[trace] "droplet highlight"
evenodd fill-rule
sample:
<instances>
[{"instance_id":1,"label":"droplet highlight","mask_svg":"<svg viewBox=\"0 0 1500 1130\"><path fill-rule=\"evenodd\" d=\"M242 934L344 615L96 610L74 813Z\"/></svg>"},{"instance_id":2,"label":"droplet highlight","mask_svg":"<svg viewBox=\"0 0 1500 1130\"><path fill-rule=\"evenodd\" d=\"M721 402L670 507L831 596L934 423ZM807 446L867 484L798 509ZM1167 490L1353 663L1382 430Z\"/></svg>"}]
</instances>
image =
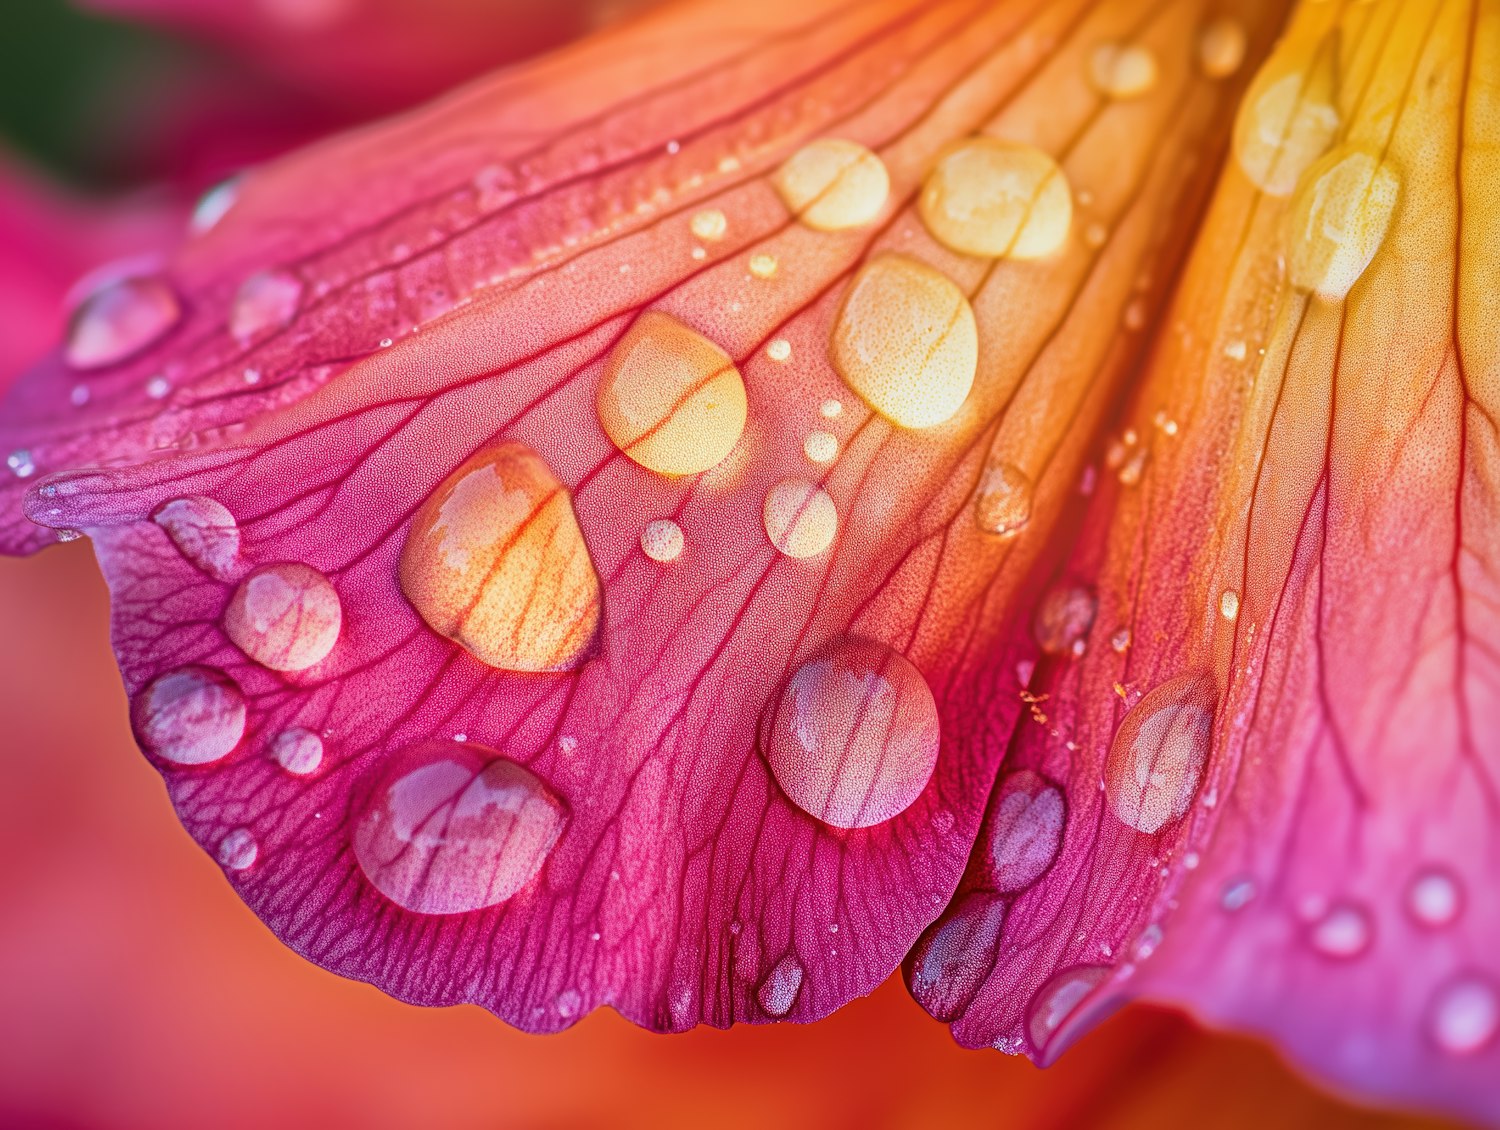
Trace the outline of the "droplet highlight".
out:
<instances>
[{"instance_id":1,"label":"droplet highlight","mask_svg":"<svg viewBox=\"0 0 1500 1130\"><path fill-rule=\"evenodd\" d=\"M781 958L757 987L757 999L762 1009L770 1016L779 1017L787 1015L793 1007L800 992L805 975L804 968L794 954L787 954Z\"/></svg>"},{"instance_id":2,"label":"droplet highlight","mask_svg":"<svg viewBox=\"0 0 1500 1130\"><path fill-rule=\"evenodd\" d=\"M1392 168L1369 153L1356 149L1335 150L1310 168L1294 196L1289 214L1289 275L1293 286L1330 302L1343 301L1370 264L1383 243L1401 190L1399 178Z\"/></svg>"},{"instance_id":3,"label":"droplet highlight","mask_svg":"<svg viewBox=\"0 0 1500 1130\"><path fill-rule=\"evenodd\" d=\"M1330 147L1341 124L1336 104L1336 46L1325 43L1308 62L1286 53L1273 56L1256 76L1242 102L1235 122L1233 149L1238 166L1261 191L1278 198L1290 195L1304 172Z\"/></svg>"},{"instance_id":4,"label":"droplet highlight","mask_svg":"<svg viewBox=\"0 0 1500 1130\"><path fill-rule=\"evenodd\" d=\"M864 146L850 140L825 138L812 142L801 148L784 163L773 177L773 184L788 209L806 226L823 231L836 231L865 226L874 221L884 207L889 191L889 175L881 159Z\"/></svg>"},{"instance_id":5,"label":"droplet highlight","mask_svg":"<svg viewBox=\"0 0 1500 1130\"><path fill-rule=\"evenodd\" d=\"M232 302L229 317L229 331L242 346L265 333L288 326L294 318L301 303L303 284L299 278L287 271L278 269L257 273L246 279L239 288Z\"/></svg>"},{"instance_id":6,"label":"droplet highlight","mask_svg":"<svg viewBox=\"0 0 1500 1130\"><path fill-rule=\"evenodd\" d=\"M1171 679L1152 690L1127 712L1114 737L1105 765L1106 796L1114 813L1124 824L1149 835L1185 815L1201 785L1212 743L1214 716L1217 705L1217 687L1211 675L1194 671Z\"/></svg>"},{"instance_id":7,"label":"droplet highlight","mask_svg":"<svg viewBox=\"0 0 1500 1130\"><path fill-rule=\"evenodd\" d=\"M324 755L324 742L318 734L305 728L291 728L277 735L270 745L269 754L283 770L296 776L307 776L316 772L321 766Z\"/></svg>"},{"instance_id":8,"label":"droplet highlight","mask_svg":"<svg viewBox=\"0 0 1500 1130\"><path fill-rule=\"evenodd\" d=\"M1033 884L1051 867L1061 848L1066 820L1066 802L1061 790L1033 770L1021 769L1007 774L1001 781L991 802L982 837L986 850L987 879L994 889L1003 893L1021 892Z\"/></svg>"},{"instance_id":9,"label":"droplet highlight","mask_svg":"<svg viewBox=\"0 0 1500 1130\"><path fill-rule=\"evenodd\" d=\"M682 553L685 546L685 538L681 527L672 519L657 519L648 523L642 531L640 541L641 547L646 556L659 563L668 563L676 560Z\"/></svg>"},{"instance_id":10,"label":"droplet highlight","mask_svg":"<svg viewBox=\"0 0 1500 1130\"><path fill-rule=\"evenodd\" d=\"M832 545L838 526L837 508L831 497L818 485L806 479L788 478L777 483L768 491L763 508L764 526L768 537L777 550L789 557L803 559L821 554Z\"/></svg>"},{"instance_id":11,"label":"droplet highlight","mask_svg":"<svg viewBox=\"0 0 1500 1130\"><path fill-rule=\"evenodd\" d=\"M1139 97L1151 90L1158 82L1159 68L1155 55L1148 48L1133 44L1104 43L1097 46L1090 55L1088 70L1091 83L1102 94L1110 98L1123 100Z\"/></svg>"},{"instance_id":12,"label":"droplet highlight","mask_svg":"<svg viewBox=\"0 0 1500 1130\"><path fill-rule=\"evenodd\" d=\"M138 739L146 750L161 759L181 765L204 765L220 760L239 744L246 726L246 704L240 688L224 673L201 666L188 666L165 673L152 680L136 697L132 705L132 722Z\"/></svg>"},{"instance_id":13,"label":"droplet highlight","mask_svg":"<svg viewBox=\"0 0 1500 1130\"><path fill-rule=\"evenodd\" d=\"M1072 195L1065 175L1049 154L1031 146L981 136L962 142L941 157L925 181L919 200L919 213L929 232L943 245L962 254L1027 260L1044 257L1056 251L1067 237L1072 217Z\"/></svg>"},{"instance_id":14,"label":"droplet highlight","mask_svg":"<svg viewBox=\"0 0 1500 1130\"><path fill-rule=\"evenodd\" d=\"M165 502L152 515L152 519L167 535L182 556L199 570L218 580L229 580L238 569L240 548L240 531L232 514L221 502L202 496L191 496Z\"/></svg>"},{"instance_id":15,"label":"droplet highlight","mask_svg":"<svg viewBox=\"0 0 1500 1130\"><path fill-rule=\"evenodd\" d=\"M240 582L224 614L224 627L231 640L254 661L273 670L288 672L306 670L326 658L337 641L342 625L342 607L336 589L322 573L305 564L292 562L264 565L253 570Z\"/></svg>"},{"instance_id":16,"label":"droplet highlight","mask_svg":"<svg viewBox=\"0 0 1500 1130\"><path fill-rule=\"evenodd\" d=\"M84 370L106 367L127 360L164 336L181 318L181 309L176 295L165 281L153 275L117 279L104 285L84 300L70 318L64 348L64 359L72 368Z\"/></svg>"},{"instance_id":17,"label":"droplet highlight","mask_svg":"<svg viewBox=\"0 0 1500 1130\"><path fill-rule=\"evenodd\" d=\"M1010 537L1020 532L1030 520L1033 500L1033 483L1029 476L1013 463L994 458L981 472L975 497L974 516L980 530L998 537Z\"/></svg>"},{"instance_id":18,"label":"droplet highlight","mask_svg":"<svg viewBox=\"0 0 1500 1130\"><path fill-rule=\"evenodd\" d=\"M1456 875L1444 867L1430 866L1422 869L1413 876L1406 889L1406 905L1411 918L1422 926L1434 929L1448 926L1457 920L1463 909L1463 889Z\"/></svg>"}]
</instances>

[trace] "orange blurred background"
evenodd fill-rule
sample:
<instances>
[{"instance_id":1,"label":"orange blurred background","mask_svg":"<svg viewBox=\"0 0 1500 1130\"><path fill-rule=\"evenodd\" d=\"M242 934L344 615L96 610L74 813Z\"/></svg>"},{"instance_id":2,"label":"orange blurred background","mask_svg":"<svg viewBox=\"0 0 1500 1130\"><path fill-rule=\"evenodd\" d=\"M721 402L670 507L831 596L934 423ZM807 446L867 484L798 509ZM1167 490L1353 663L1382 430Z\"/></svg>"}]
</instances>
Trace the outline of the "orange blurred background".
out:
<instances>
[{"instance_id":1,"label":"orange blurred background","mask_svg":"<svg viewBox=\"0 0 1500 1130\"><path fill-rule=\"evenodd\" d=\"M0 1127L82 1130L332 1126L383 1128L746 1127L808 1128L1029 1127L1411 1127L1442 1124L1346 1107L1297 1078L1258 1042L1202 1032L1181 1016L1138 1006L1115 1016L1045 1072L999 1053L964 1051L910 1000L898 979L819 1024L656 1036L602 1011L557 1037L523 1035L475 1008L418 1009L324 972L282 947L236 898L216 865L179 828L158 777L134 747L107 639L107 597L84 540L26 561L0 560L0 959Z\"/></svg>"}]
</instances>

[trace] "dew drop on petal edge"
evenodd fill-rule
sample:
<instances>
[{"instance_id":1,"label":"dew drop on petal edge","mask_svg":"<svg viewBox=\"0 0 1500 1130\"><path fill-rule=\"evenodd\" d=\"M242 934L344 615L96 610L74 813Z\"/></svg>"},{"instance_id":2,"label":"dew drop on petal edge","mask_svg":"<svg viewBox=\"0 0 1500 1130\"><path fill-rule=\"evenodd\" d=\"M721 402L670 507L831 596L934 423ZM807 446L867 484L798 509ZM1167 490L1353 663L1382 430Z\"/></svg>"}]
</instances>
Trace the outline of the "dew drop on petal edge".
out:
<instances>
[{"instance_id":1,"label":"dew drop on petal edge","mask_svg":"<svg viewBox=\"0 0 1500 1130\"><path fill-rule=\"evenodd\" d=\"M1030 886L1046 872L1060 852L1066 819L1066 802L1060 789L1032 770L1018 769L1007 774L998 785L986 818L982 839L986 849L985 861L988 883L1000 892L1018 892Z\"/></svg>"},{"instance_id":2,"label":"dew drop on petal edge","mask_svg":"<svg viewBox=\"0 0 1500 1130\"><path fill-rule=\"evenodd\" d=\"M1072 219L1072 196L1065 174L1049 155L1034 147L987 137L976 137L957 144L943 155L926 178L919 200L919 213L929 232L943 245L962 254L1019 259L1035 259L1054 253L1066 239Z\"/></svg>"},{"instance_id":3,"label":"dew drop on petal edge","mask_svg":"<svg viewBox=\"0 0 1500 1130\"><path fill-rule=\"evenodd\" d=\"M456 469L425 502L413 519L399 562L399 581L404 594L432 630L461 644L480 661L500 669L522 671L564 670L576 663L593 639L599 622L601 593L598 578L573 509L570 494L541 457L525 445L512 441L482 450Z\"/></svg>"},{"instance_id":4,"label":"dew drop on petal edge","mask_svg":"<svg viewBox=\"0 0 1500 1130\"><path fill-rule=\"evenodd\" d=\"M834 231L865 226L874 221L884 207L889 191L889 176L881 158L864 146L849 140L825 138L810 142L795 153L775 172L773 183L787 208L805 225L817 230Z\"/></svg>"},{"instance_id":5,"label":"dew drop on petal edge","mask_svg":"<svg viewBox=\"0 0 1500 1130\"><path fill-rule=\"evenodd\" d=\"M86 298L70 317L64 347L64 359L72 368L85 370L110 366L128 359L159 339L180 320L181 308L175 293L165 281L155 276L132 276L108 282Z\"/></svg>"},{"instance_id":6,"label":"dew drop on petal edge","mask_svg":"<svg viewBox=\"0 0 1500 1130\"><path fill-rule=\"evenodd\" d=\"M801 809L826 824L843 828L865 828L888 820L909 808L925 788L935 767L939 746L939 720L933 695L921 673L903 656L883 644L869 640L845 638L802 664L782 689L767 742L767 760L784 794Z\"/></svg>"},{"instance_id":7,"label":"dew drop on petal edge","mask_svg":"<svg viewBox=\"0 0 1500 1130\"><path fill-rule=\"evenodd\" d=\"M785 1016L791 1011L801 990L805 975L803 966L794 954L787 954L781 958L760 983L757 989L757 999L762 1009L769 1015L775 1017Z\"/></svg>"},{"instance_id":8,"label":"dew drop on petal edge","mask_svg":"<svg viewBox=\"0 0 1500 1130\"><path fill-rule=\"evenodd\" d=\"M136 696L132 705L132 719L137 738L148 751L161 759L181 765L201 765L215 762L230 753L240 742L246 726L246 705L240 688L224 673L201 666L188 666L164 673L151 681Z\"/></svg>"},{"instance_id":9,"label":"dew drop on petal edge","mask_svg":"<svg viewBox=\"0 0 1500 1130\"><path fill-rule=\"evenodd\" d=\"M416 913L438 915L465 913L493 906L512 898L535 877L564 829L568 817L564 803L536 774L491 749L467 743L433 739L404 749L376 768L372 780L361 787L353 833L353 852L361 870L373 886L398 906Z\"/></svg>"},{"instance_id":10,"label":"dew drop on petal edge","mask_svg":"<svg viewBox=\"0 0 1500 1130\"><path fill-rule=\"evenodd\" d=\"M220 842L217 854L220 863L227 869L233 871L243 871L254 865L259 853L258 845L252 833L248 829L240 828L229 832Z\"/></svg>"},{"instance_id":11,"label":"dew drop on petal edge","mask_svg":"<svg viewBox=\"0 0 1500 1130\"><path fill-rule=\"evenodd\" d=\"M297 776L306 776L316 772L321 766L324 754L324 742L318 734L305 728L291 728L280 733L271 742L269 752L271 757L287 772Z\"/></svg>"},{"instance_id":12,"label":"dew drop on petal edge","mask_svg":"<svg viewBox=\"0 0 1500 1130\"><path fill-rule=\"evenodd\" d=\"M243 345L267 332L285 327L294 319L301 302L303 284L299 278L285 270L272 270L252 275L243 282L232 301L229 317L230 334Z\"/></svg>"},{"instance_id":13,"label":"dew drop on petal edge","mask_svg":"<svg viewBox=\"0 0 1500 1130\"><path fill-rule=\"evenodd\" d=\"M1210 674L1194 671L1171 679L1152 690L1125 714L1112 741L1105 765L1106 796L1115 815L1126 825L1149 835L1185 815L1201 785L1212 741L1218 688Z\"/></svg>"},{"instance_id":14,"label":"dew drop on petal edge","mask_svg":"<svg viewBox=\"0 0 1500 1130\"><path fill-rule=\"evenodd\" d=\"M1049 1052L1048 1059L1054 1058L1057 1049L1048 1048L1067 1021L1078 1011L1079 1007L1111 973L1107 966L1083 965L1062 970L1045 983L1028 1004L1026 1027L1031 1044L1040 1052Z\"/></svg>"},{"instance_id":15,"label":"dew drop on petal edge","mask_svg":"<svg viewBox=\"0 0 1500 1130\"><path fill-rule=\"evenodd\" d=\"M206 574L220 580L229 580L239 563L240 532L235 519L228 509L216 500L201 496L191 496L166 502L152 514L152 519L167 535L185 559Z\"/></svg>"},{"instance_id":16,"label":"dew drop on petal edge","mask_svg":"<svg viewBox=\"0 0 1500 1130\"><path fill-rule=\"evenodd\" d=\"M261 566L249 573L237 587L224 614L224 627L231 640L253 660L270 669L289 672L305 670L323 660L335 646L342 626L341 603L335 588L321 572L302 563L278 563Z\"/></svg>"},{"instance_id":17,"label":"dew drop on petal edge","mask_svg":"<svg viewBox=\"0 0 1500 1130\"><path fill-rule=\"evenodd\" d=\"M814 557L828 549L837 534L838 514L836 504L822 488L808 480L794 477L779 481L767 493L763 509L763 521L768 538L776 549L786 556L799 559Z\"/></svg>"}]
</instances>

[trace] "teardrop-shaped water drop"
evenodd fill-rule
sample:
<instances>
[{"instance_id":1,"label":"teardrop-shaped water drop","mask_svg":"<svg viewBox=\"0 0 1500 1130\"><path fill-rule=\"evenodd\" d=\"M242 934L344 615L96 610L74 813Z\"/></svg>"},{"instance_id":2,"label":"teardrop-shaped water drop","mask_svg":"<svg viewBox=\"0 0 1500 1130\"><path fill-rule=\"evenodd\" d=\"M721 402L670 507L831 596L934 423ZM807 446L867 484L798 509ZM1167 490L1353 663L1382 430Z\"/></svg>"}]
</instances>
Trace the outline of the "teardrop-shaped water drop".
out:
<instances>
[{"instance_id":1,"label":"teardrop-shaped water drop","mask_svg":"<svg viewBox=\"0 0 1500 1130\"><path fill-rule=\"evenodd\" d=\"M1066 803L1062 791L1039 774L1027 769L1019 769L1007 774L999 783L987 814L982 839L987 849L986 860L989 883L1000 892L1020 892L1035 883L1050 867L1060 851L1066 820Z\"/></svg>"},{"instance_id":2,"label":"teardrop-shaped water drop","mask_svg":"<svg viewBox=\"0 0 1500 1130\"><path fill-rule=\"evenodd\" d=\"M934 698L924 677L905 657L876 641L850 638L838 642L801 665L784 686L773 718L766 751L769 764L784 793L804 811L827 824L843 828L864 828L886 821L907 809L926 787L935 766L939 747L939 722Z\"/></svg>"},{"instance_id":3,"label":"teardrop-shaped water drop","mask_svg":"<svg viewBox=\"0 0 1500 1130\"><path fill-rule=\"evenodd\" d=\"M75 369L101 368L125 361L158 340L180 320L181 308L175 293L163 279L155 276L130 276L108 282L88 296L74 312L69 322L64 349L64 360Z\"/></svg>"},{"instance_id":4,"label":"teardrop-shaped water drop","mask_svg":"<svg viewBox=\"0 0 1500 1130\"><path fill-rule=\"evenodd\" d=\"M301 302L303 282L289 271L275 269L251 275L240 286L232 302L229 317L229 329L233 337L243 345L267 332L285 327L294 319Z\"/></svg>"},{"instance_id":5,"label":"teardrop-shaped water drop","mask_svg":"<svg viewBox=\"0 0 1500 1130\"><path fill-rule=\"evenodd\" d=\"M277 735L270 745L269 755L287 772L297 776L306 776L315 773L321 766L324 754L324 742L318 734L305 728L291 728Z\"/></svg>"},{"instance_id":6,"label":"teardrop-shaped water drop","mask_svg":"<svg viewBox=\"0 0 1500 1130\"><path fill-rule=\"evenodd\" d=\"M240 688L224 673L202 666L188 666L162 674L147 684L132 702L132 720L138 740L152 755L182 765L203 765L222 759L239 744L246 726L246 705Z\"/></svg>"},{"instance_id":7,"label":"teardrop-shaped water drop","mask_svg":"<svg viewBox=\"0 0 1500 1130\"><path fill-rule=\"evenodd\" d=\"M431 915L459 914L494 906L511 898L536 876L566 825L566 806L535 773L480 745L433 739L405 749L378 769L372 781L362 789L353 834L353 853L363 873L382 894L406 910Z\"/></svg>"},{"instance_id":8,"label":"teardrop-shaped water drop","mask_svg":"<svg viewBox=\"0 0 1500 1130\"><path fill-rule=\"evenodd\" d=\"M817 484L805 479L793 477L779 481L768 491L763 509L764 528L772 544L783 554L798 559L813 557L825 551L832 543L838 530L838 510L831 497Z\"/></svg>"},{"instance_id":9,"label":"teardrop-shaped water drop","mask_svg":"<svg viewBox=\"0 0 1500 1130\"><path fill-rule=\"evenodd\" d=\"M1482 974L1467 972L1454 977L1438 989L1434 995L1428 1013L1428 1030L1433 1040L1440 1049L1452 1055L1469 1055L1487 1048L1500 1032L1500 993L1491 980Z\"/></svg>"},{"instance_id":10,"label":"teardrop-shaped water drop","mask_svg":"<svg viewBox=\"0 0 1500 1130\"><path fill-rule=\"evenodd\" d=\"M996 962L1006 911L1004 900L985 892L973 892L963 897L937 922L922 935L908 962L908 985L914 998L933 1017L943 1022L951 1022L964 1012Z\"/></svg>"},{"instance_id":11,"label":"teardrop-shaped water drop","mask_svg":"<svg viewBox=\"0 0 1500 1130\"><path fill-rule=\"evenodd\" d=\"M164 530L183 557L206 574L220 580L230 580L239 566L240 532L234 517L224 505L213 499L201 496L191 496L170 501L159 507L152 515L153 521Z\"/></svg>"},{"instance_id":12,"label":"teardrop-shaped water drop","mask_svg":"<svg viewBox=\"0 0 1500 1130\"><path fill-rule=\"evenodd\" d=\"M1053 253L1064 243L1072 221L1072 197L1067 178L1050 155L1032 146L988 137L974 137L949 148L929 173L919 199L919 212L929 232L942 244L957 252L978 256L1037 259Z\"/></svg>"},{"instance_id":13,"label":"teardrop-shaped water drop","mask_svg":"<svg viewBox=\"0 0 1500 1130\"><path fill-rule=\"evenodd\" d=\"M452 473L421 507L412 522L400 560L399 579L403 593L433 630L459 643L483 663L509 671L555 671L574 666L594 637L600 616L601 588L567 491L542 458L522 443L507 442L477 453Z\"/></svg>"},{"instance_id":14,"label":"teardrop-shaped water drop","mask_svg":"<svg viewBox=\"0 0 1500 1130\"><path fill-rule=\"evenodd\" d=\"M1217 707L1217 687L1212 677L1205 672L1192 672L1174 677L1155 688L1126 713L1114 737L1105 766L1106 794L1113 812L1124 824L1150 835L1186 813L1201 784L1213 738L1214 713Z\"/></svg>"},{"instance_id":15,"label":"teardrop-shaped water drop","mask_svg":"<svg viewBox=\"0 0 1500 1130\"><path fill-rule=\"evenodd\" d=\"M823 231L836 231L868 225L880 214L889 193L889 175L881 159L866 147L850 140L824 138L810 142L791 156L774 175L773 182L787 208L806 226Z\"/></svg>"},{"instance_id":16,"label":"teardrop-shaped water drop","mask_svg":"<svg viewBox=\"0 0 1500 1130\"><path fill-rule=\"evenodd\" d=\"M1080 965L1060 971L1041 987L1029 1003L1027 1013L1027 1034L1034 1048L1050 1062L1063 1047L1050 1047L1057 1040L1060 1030L1078 1013L1081 1006L1108 977L1111 971L1108 966ZM1064 1037L1063 1044L1070 1042Z\"/></svg>"},{"instance_id":17,"label":"teardrop-shaped water drop","mask_svg":"<svg viewBox=\"0 0 1500 1130\"><path fill-rule=\"evenodd\" d=\"M805 976L804 968L794 953L788 953L780 959L761 982L757 989L757 999L762 1009L770 1016L779 1017L787 1015L793 1007L800 992Z\"/></svg>"},{"instance_id":18,"label":"teardrop-shaped water drop","mask_svg":"<svg viewBox=\"0 0 1500 1130\"><path fill-rule=\"evenodd\" d=\"M316 665L330 653L338 639L342 623L341 605L336 589L322 573L302 563L289 562L263 565L250 572L237 587L224 614L224 627L231 640L255 662L277 671L300 671Z\"/></svg>"}]
</instances>

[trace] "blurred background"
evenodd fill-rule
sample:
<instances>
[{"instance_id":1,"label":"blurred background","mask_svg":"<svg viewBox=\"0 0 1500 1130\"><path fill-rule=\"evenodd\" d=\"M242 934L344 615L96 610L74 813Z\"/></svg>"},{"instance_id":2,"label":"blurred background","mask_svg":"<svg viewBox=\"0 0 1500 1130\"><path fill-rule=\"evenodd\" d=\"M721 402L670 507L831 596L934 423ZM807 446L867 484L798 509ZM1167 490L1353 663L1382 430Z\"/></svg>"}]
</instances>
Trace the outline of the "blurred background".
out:
<instances>
[{"instance_id":1,"label":"blurred background","mask_svg":"<svg viewBox=\"0 0 1500 1130\"><path fill-rule=\"evenodd\" d=\"M820 1024L654 1036L602 1011L557 1037L526 1036L475 1008L419 1010L325 973L281 946L238 901L215 864L179 828L157 776L134 747L107 636L107 597L84 541L0 566L0 1130L117 1130L216 1127L526 1128L695 1126L808 1128L1051 1127L1432 1127L1446 1124L1357 1109L1313 1088L1256 1041L1202 1031L1181 1015L1134 1006L1105 1023L1046 1072L994 1052L963 1051L909 999L898 978ZM93 0L4 0L0 24L0 386L48 348L61 327L64 296L82 274L107 259L171 247L195 196L226 175L323 134L411 104L478 72L579 35L628 9L616 0Z\"/></svg>"}]
</instances>

